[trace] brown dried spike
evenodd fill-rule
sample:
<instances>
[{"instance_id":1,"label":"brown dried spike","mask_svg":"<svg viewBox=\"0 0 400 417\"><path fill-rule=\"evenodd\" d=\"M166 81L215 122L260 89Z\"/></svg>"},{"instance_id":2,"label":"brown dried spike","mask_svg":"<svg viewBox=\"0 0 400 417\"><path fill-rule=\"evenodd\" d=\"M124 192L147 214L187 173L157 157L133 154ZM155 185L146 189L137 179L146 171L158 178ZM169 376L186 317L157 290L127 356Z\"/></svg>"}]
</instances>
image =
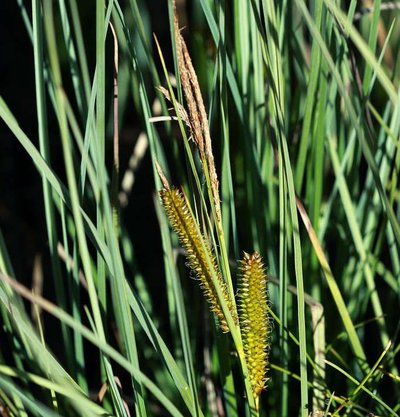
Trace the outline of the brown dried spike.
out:
<instances>
[{"instance_id":1,"label":"brown dried spike","mask_svg":"<svg viewBox=\"0 0 400 417\"><path fill-rule=\"evenodd\" d=\"M194 139L198 147L201 159L206 162L210 177L213 198L217 222L221 223L221 210L219 194L219 186L212 149L211 140L207 116L196 73L192 64L188 50L179 30L179 26L176 8L176 3L174 0L174 30L176 42L178 63L181 81L189 111L189 119L192 129Z\"/></svg>"},{"instance_id":2,"label":"brown dried spike","mask_svg":"<svg viewBox=\"0 0 400 417\"><path fill-rule=\"evenodd\" d=\"M204 155L204 143L201 125L196 101L194 97L189 78L189 73L185 65L185 60L183 56L183 47L184 41L180 33L176 9L176 4L174 0L174 29L177 52L177 57L180 76L182 86L187 102L189 113L189 120L194 139L199 149L200 155L203 159Z\"/></svg>"},{"instance_id":3,"label":"brown dried spike","mask_svg":"<svg viewBox=\"0 0 400 417\"><path fill-rule=\"evenodd\" d=\"M190 81L196 101L197 107L199 114L202 131L202 136L204 139L206 160L209 171L215 208L218 222L221 218L221 214L219 194L219 183L216 172L214 159L212 150L211 139L209 131L209 126L204 104L196 73L193 66L193 65L186 45L182 38L181 43L183 55L185 62L185 66L188 72Z\"/></svg>"}]
</instances>

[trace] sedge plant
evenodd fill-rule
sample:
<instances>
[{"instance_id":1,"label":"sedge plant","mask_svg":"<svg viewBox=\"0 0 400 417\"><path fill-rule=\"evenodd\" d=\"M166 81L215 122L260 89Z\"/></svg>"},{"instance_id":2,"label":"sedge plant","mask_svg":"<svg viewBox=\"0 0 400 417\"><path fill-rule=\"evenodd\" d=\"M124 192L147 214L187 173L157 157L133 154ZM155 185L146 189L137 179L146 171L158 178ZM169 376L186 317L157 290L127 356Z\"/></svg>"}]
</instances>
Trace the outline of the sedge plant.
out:
<instances>
[{"instance_id":1,"label":"sedge plant","mask_svg":"<svg viewBox=\"0 0 400 417\"><path fill-rule=\"evenodd\" d=\"M396 416L400 415L398 310L400 297L399 156L400 109L399 90L400 46L397 2L289 1L198 0L153 2L110 0L7 0L1 12L2 44L1 122L0 183L0 417L112 416L237 417Z\"/></svg>"}]
</instances>

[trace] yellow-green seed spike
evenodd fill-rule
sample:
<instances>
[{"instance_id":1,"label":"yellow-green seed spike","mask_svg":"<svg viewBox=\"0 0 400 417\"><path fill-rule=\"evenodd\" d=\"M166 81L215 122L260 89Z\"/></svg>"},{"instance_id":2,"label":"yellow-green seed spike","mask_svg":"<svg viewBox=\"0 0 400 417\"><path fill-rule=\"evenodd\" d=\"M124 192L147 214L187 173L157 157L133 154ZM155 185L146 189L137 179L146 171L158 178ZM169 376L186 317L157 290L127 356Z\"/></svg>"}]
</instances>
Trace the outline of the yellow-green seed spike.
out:
<instances>
[{"instance_id":1,"label":"yellow-green seed spike","mask_svg":"<svg viewBox=\"0 0 400 417\"><path fill-rule=\"evenodd\" d=\"M236 324L238 321L232 302L229 297L227 287L219 270L215 257L212 252L207 239L203 237L200 233L186 199L182 192L175 188L161 190L160 195L162 203L173 230L177 233L180 243L185 250L189 266L199 281L204 295L210 306L210 310L216 314L219 320L220 329L224 332L228 332L229 328L224 314L219 302L217 293L212 278L213 271L217 278L218 284L222 294ZM209 261L207 260L211 260L211 266Z\"/></svg>"},{"instance_id":2,"label":"yellow-green seed spike","mask_svg":"<svg viewBox=\"0 0 400 417\"><path fill-rule=\"evenodd\" d=\"M267 309L268 300L267 287L267 278L262 258L258 252L251 255L245 253L239 268L240 272L238 294L238 299L239 319L244 351L253 393L256 402L258 405L258 399L267 382L266 374L268 361L269 343L269 332L270 330Z\"/></svg>"}]
</instances>

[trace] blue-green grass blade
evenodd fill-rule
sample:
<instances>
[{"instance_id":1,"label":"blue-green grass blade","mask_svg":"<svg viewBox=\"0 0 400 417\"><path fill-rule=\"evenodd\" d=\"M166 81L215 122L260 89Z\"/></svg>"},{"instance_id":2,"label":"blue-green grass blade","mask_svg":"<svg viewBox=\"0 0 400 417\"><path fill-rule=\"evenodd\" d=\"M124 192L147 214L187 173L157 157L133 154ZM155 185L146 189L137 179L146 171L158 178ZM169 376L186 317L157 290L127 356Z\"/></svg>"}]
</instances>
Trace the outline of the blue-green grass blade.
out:
<instances>
[{"instance_id":1,"label":"blue-green grass blade","mask_svg":"<svg viewBox=\"0 0 400 417\"><path fill-rule=\"evenodd\" d=\"M315 108L315 97L317 90L318 80L322 75L320 70L321 52L315 40L313 40L310 60L312 63L307 88L305 108L298 155L296 164L295 175L295 189L300 194L303 181L304 172L306 164L310 138L312 137L312 123L313 111ZM319 0L315 2L314 9L314 17L316 29L317 30L321 31L321 27L323 8L323 0Z\"/></svg>"},{"instance_id":2,"label":"blue-green grass blade","mask_svg":"<svg viewBox=\"0 0 400 417\"><path fill-rule=\"evenodd\" d=\"M26 8L24 3L23 0L16 0L17 5L20 9L21 15L29 37L32 41L33 37L33 33L32 24L30 17L30 14Z\"/></svg>"},{"instance_id":3,"label":"blue-green grass blade","mask_svg":"<svg viewBox=\"0 0 400 417\"><path fill-rule=\"evenodd\" d=\"M371 52L375 53L378 36L378 26L381 15L380 16L381 0L377 0L373 2L373 8L372 23L370 27L369 35L368 40L368 46ZM371 66L367 64L364 71L363 84L362 83L363 94L366 95L371 91L371 79L373 75L373 71Z\"/></svg>"},{"instance_id":4,"label":"blue-green grass blade","mask_svg":"<svg viewBox=\"0 0 400 417\"><path fill-rule=\"evenodd\" d=\"M33 34L33 40L35 71L36 99L37 107L38 131L40 151L45 160L50 164L50 154L48 134L47 113L47 108L45 94L44 64L43 45L43 13L40 1L34 0L32 6ZM65 297L66 291L62 275L60 261L57 252L58 235L57 230L55 213L52 198L52 191L50 185L46 179L42 176L42 183L46 224L52 268L53 276L57 301L61 307L66 308L67 303ZM62 325L61 329L63 342L65 347L65 352L70 369L73 369L73 354L69 329Z\"/></svg>"},{"instance_id":5,"label":"blue-green grass blade","mask_svg":"<svg viewBox=\"0 0 400 417\"><path fill-rule=\"evenodd\" d=\"M297 301L298 326L299 338L299 350L301 385L301 416L306 417L308 414L308 382L306 358L307 351L306 338L306 330L304 300L304 289L301 248L298 219L295 198L295 193L293 176L286 141L281 137L281 154L283 157L283 164L287 183L289 203L288 210L290 212L292 227L292 236L294 248L294 254L296 285L298 294Z\"/></svg>"},{"instance_id":6,"label":"blue-green grass blade","mask_svg":"<svg viewBox=\"0 0 400 417\"><path fill-rule=\"evenodd\" d=\"M283 164L279 164L279 276L280 280L279 287L279 318L282 324L279 329L279 342L282 353L282 367L287 369L289 362L289 349L287 333L284 329L288 328L289 313L288 294L287 288L289 283L288 264L288 234L285 229L288 220L287 195L287 187L284 175ZM289 399L288 374L282 372L281 379L281 411L283 416L287 415L289 404Z\"/></svg>"},{"instance_id":7,"label":"blue-green grass blade","mask_svg":"<svg viewBox=\"0 0 400 417\"><path fill-rule=\"evenodd\" d=\"M77 57L79 62L80 74L81 72L82 87L84 91L84 105L86 109L89 101L90 93L90 78L88 66L87 57L82 30L82 26L80 21L78 8L76 0L69 0L69 5L70 11L73 30L74 30L76 47L77 51Z\"/></svg>"},{"instance_id":8,"label":"blue-green grass blade","mask_svg":"<svg viewBox=\"0 0 400 417\"><path fill-rule=\"evenodd\" d=\"M77 54L72 36L70 23L68 14L65 2L65 0L60 0L58 4L59 4L60 16L62 31L64 39L65 46L67 53L68 62L70 70L70 74L72 81L73 89L75 94L75 98L78 110L82 119L84 119L84 115L87 109L86 104L85 92L82 84L82 78L79 71Z\"/></svg>"}]
</instances>

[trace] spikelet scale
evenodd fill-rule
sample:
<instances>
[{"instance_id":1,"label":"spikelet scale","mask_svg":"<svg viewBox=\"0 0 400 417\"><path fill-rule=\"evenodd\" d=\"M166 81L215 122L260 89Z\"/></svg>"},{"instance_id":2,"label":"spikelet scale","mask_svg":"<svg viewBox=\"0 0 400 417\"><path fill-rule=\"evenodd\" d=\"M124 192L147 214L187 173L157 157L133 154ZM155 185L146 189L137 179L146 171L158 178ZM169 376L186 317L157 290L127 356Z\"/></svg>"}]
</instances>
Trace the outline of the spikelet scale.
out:
<instances>
[{"instance_id":1,"label":"spikelet scale","mask_svg":"<svg viewBox=\"0 0 400 417\"><path fill-rule=\"evenodd\" d=\"M219 270L215 257L212 252L207 239L201 235L189 208L185 197L181 191L175 188L161 190L160 195L163 206L172 227L177 234L181 245L185 249L188 265L199 281L204 295L210 306L210 310L216 314L219 320L220 329L224 332L228 332L229 328L224 314L219 302L217 293L212 280L212 276L213 270L216 275L219 287L235 322L238 321L232 302L229 297L227 287ZM207 259L211 260L211 266L209 261Z\"/></svg>"},{"instance_id":2,"label":"spikelet scale","mask_svg":"<svg viewBox=\"0 0 400 417\"><path fill-rule=\"evenodd\" d=\"M251 255L244 253L244 257L240 264L240 276L238 298L239 316L243 345L253 393L254 397L257 399L266 385L267 380L266 375L268 360L269 342L268 344L269 330L269 323L267 313L268 298L267 291L267 278L262 259L259 253L256 252Z\"/></svg>"}]
</instances>

